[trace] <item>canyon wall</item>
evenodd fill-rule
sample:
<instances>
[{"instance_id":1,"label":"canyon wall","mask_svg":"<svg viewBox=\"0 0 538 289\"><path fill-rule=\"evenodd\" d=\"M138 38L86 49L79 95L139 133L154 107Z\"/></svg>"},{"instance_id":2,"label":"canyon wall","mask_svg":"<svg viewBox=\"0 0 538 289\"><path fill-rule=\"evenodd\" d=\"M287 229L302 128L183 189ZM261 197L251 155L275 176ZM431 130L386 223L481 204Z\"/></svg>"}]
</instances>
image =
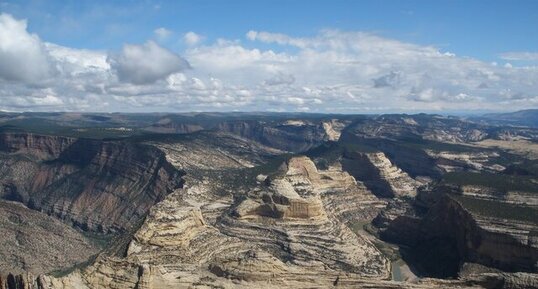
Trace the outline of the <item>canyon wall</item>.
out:
<instances>
[{"instance_id":1,"label":"canyon wall","mask_svg":"<svg viewBox=\"0 0 538 289\"><path fill-rule=\"evenodd\" d=\"M305 122L289 122L269 125L258 121L243 121L239 122L225 122L218 125L216 129L219 131L234 134L260 143L267 146L290 152L300 152L305 151L330 139L329 135L324 127L322 123L317 124ZM333 134L332 138L336 138Z\"/></svg>"},{"instance_id":2,"label":"canyon wall","mask_svg":"<svg viewBox=\"0 0 538 289\"><path fill-rule=\"evenodd\" d=\"M482 216L470 211L452 195L442 195L423 217L401 212L401 207L392 209L392 213L385 211L374 220L374 224L381 228L380 234L383 239L410 247L408 256L412 256L412 262L427 275L438 277L455 277L464 263L475 263L510 272L537 272L538 256L537 223Z\"/></svg>"},{"instance_id":3,"label":"canyon wall","mask_svg":"<svg viewBox=\"0 0 538 289\"><path fill-rule=\"evenodd\" d=\"M104 233L121 232L132 226L144 216L152 205L161 200L175 189L182 186L182 173L167 162L164 154L154 147L126 142L68 138L27 134L7 134L0 135L0 198L23 203L29 207L57 217L85 230Z\"/></svg>"}]
</instances>

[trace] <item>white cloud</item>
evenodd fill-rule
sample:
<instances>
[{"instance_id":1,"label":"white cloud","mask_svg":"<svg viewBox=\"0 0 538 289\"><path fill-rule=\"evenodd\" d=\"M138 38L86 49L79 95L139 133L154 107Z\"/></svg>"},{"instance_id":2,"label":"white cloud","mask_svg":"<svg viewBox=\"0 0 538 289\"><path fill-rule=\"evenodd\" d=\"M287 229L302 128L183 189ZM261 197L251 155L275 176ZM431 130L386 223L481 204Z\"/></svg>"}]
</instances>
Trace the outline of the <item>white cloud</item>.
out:
<instances>
[{"instance_id":1,"label":"white cloud","mask_svg":"<svg viewBox=\"0 0 538 289\"><path fill-rule=\"evenodd\" d=\"M529 52L521 51L519 52L508 52L500 54L500 58L504 60L513 61L538 61L538 52Z\"/></svg>"},{"instance_id":2,"label":"white cloud","mask_svg":"<svg viewBox=\"0 0 538 289\"><path fill-rule=\"evenodd\" d=\"M264 83L266 85L290 85L294 83L296 79L295 78L292 74L286 74L280 71L270 78L265 80Z\"/></svg>"},{"instance_id":3,"label":"white cloud","mask_svg":"<svg viewBox=\"0 0 538 289\"><path fill-rule=\"evenodd\" d=\"M167 77L172 74L189 68L189 63L178 55L160 46L151 40L141 45L125 45L119 54L110 54L107 60L110 64L111 68L116 72L120 81L136 84L148 84Z\"/></svg>"},{"instance_id":4,"label":"white cloud","mask_svg":"<svg viewBox=\"0 0 538 289\"><path fill-rule=\"evenodd\" d=\"M11 81L34 82L38 82L50 76L51 68L48 57L38 36L27 32L27 24L26 20L18 20L7 14L0 14L0 79Z\"/></svg>"},{"instance_id":5,"label":"white cloud","mask_svg":"<svg viewBox=\"0 0 538 289\"><path fill-rule=\"evenodd\" d=\"M61 99L54 95L50 94L47 94L43 97L33 97L31 98L34 104L40 106L55 106L62 105L63 103L63 101Z\"/></svg>"},{"instance_id":6,"label":"white cloud","mask_svg":"<svg viewBox=\"0 0 538 289\"><path fill-rule=\"evenodd\" d=\"M190 46L193 46L198 44L204 40L204 37L201 35L197 34L194 32L191 31L184 34L183 39L186 44Z\"/></svg>"},{"instance_id":7,"label":"white cloud","mask_svg":"<svg viewBox=\"0 0 538 289\"><path fill-rule=\"evenodd\" d=\"M346 32L335 30L324 30L311 37L294 37L284 34L250 30L243 41L249 41L248 46L242 44L241 40L219 39L212 43L202 42L203 37L194 33L190 34L189 46L182 54L185 59L151 41L138 45L126 45L118 53L65 47L40 41L39 37L26 32L26 22L4 14L0 19L0 110L26 110L163 111L218 110L222 111L247 110L333 112L356 113L370 111L377 113L403 111L487 109L516 110L538 104L538 66L521 67L512 62L512 66L495 65L466 57L460 57L433 47L406 43L363 32Z\"/></svg>"},{"instance_id":8,"label":"white cloud","mask_svg":"<svg viewBox=\"0 0 538 289\"><path fill-rule=\"evenodd\" d=\"M172 35L172 31L169 30L163 27L161 27L154 30L155 37L156 35L157 40L162 41L166 40L167 39Z\"/></svg>"},{"instance_id":9,"label":"white cloud","mask_svg":"<svg viewBox=\"0 0 538 289\"><path fill-rule=\"evenodd\" d=\"M247 32L246 36L249 40L254 41L259 41L267 43L276 43L282 45L290 45L304 48L310 43L306 39L294 38L284 34L279 33L261 32L251 30Z\"/></svg>"},{"instance_id":10,"label":"white cloud","mask_svg":"<svg viewBox=\"0 0 538 289\"><path fill-rule=\"evenodd\" d=\"M110 65L107 61L107 56L105 52L89 50L69 48L50 43L44 43L44 47L46 51L55 64L56 68L61 70L61 72L76 75L82 73L86 73L91 71L100 72L106 71L110 69Z\"/></svg>"}]
</instances>

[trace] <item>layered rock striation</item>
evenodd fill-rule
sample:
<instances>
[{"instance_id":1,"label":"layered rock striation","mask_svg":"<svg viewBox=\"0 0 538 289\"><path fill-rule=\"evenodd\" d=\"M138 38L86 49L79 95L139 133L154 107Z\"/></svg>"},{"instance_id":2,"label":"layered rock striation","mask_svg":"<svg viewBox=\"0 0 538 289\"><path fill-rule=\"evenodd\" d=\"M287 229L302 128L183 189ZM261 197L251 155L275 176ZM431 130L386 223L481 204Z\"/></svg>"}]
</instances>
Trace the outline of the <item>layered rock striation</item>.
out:
<instances>
[{"instance_id":1,"label":"layered rock striation","mask_svg":"<svg viewBox=\"0 0 538 289\"><path fill-rule=\"evenodd\" d=\"M356 152L345 153L342 162L344 169L349 172L357 179L361 181L378 196L391 198L397 196L403 196L414 197L418 188L421 184L413 179L405 172L392 163L383 152L374 152L370 153Z\"/></svg>"},{"instance_id":2,"label":"layered rock striation","mask_svg":"<svg viewBox=\"0 0 538 289\"><path fill-rule=\"evenodd\" d=\"M217 131L229 133L254 141L267 146L285 151L294 152L302 152L314 147L331 138L336 138L337 134L335 130L325 130L330 128L320 123L312 123L307 121L291 122L290 121L281 123L269 124L259 121L239 121L237 122L223 122L216 127Z\"/></svg>"},{"instance_id":3,"label":"layered rock striation","mask_svg":"<svg viewBox=\"0 0 538 289\"><path fill-rule=\"evenodd\" d=\"M90 241L81 233L60 221L44 214L27 208L22 204L14 202L0 201L0 234L2 241L0 245L0 274L6 279L9 274L21 274L28 273L37 275L71 267L84 262L91 256L98 253L100 249L95 243Z\"/></svg>"},{"instance_id":4,"label":"layered rock striation","mask_svg":"<svg viewBox=\"0 0 538 289\"><path fill-rule=\"evenodd\" d=\"M102 258L88 268L59 279L47 277L47 283L54 288L68 288L81 281L81 288L93 288L103 286L115 286L119 288L184 288L202 286L233 288L247 288L265 287L276 288L289 286L321 288L335 284L367 284L369 280L381 280L387 278L389 273L389 263L369 240L352 232L346 225L347 221L370 219L384 206L384 202L379 200L339 167L335 167L319 172L311 160L305 157L297 157L287 161L281 173L272 175L267 179L259 178L259 184L245 195L240 194L231 199L200 189L195 185L189 188L177 191L152 208L144 223L134 235L129 245L125 258ZM193 198L195 192L206 194L206 198Z\"/></svg>"},{"instance_id":5,"label":"layered rock striation","mask_svg":"<svg viewBox=\"0 0 538 289\"><path fill-rule=\"evenodd\" d=\"M57 217L85 230L107 233L123 231L138 222L147 212L152 205L161 200L175 189L182 186L182 173L167 162L164 154L157 149L149 146L119 141L106 141L17 134L4 134L0 154L0 197L26 204L30 208L38 210Z\"/></svg>"},{"instance_id":6,"label":"layered rock striation","mask_svg":"<svg viewBox=\"0 0 538 289\"><path fill-rule=\"evenodd\" d=\"M416 262L416 267L423 270L423 274L439 277L456 276L462 265L467 262L479 264L509 272L537 272L538 254L538 241L537 237L538 223L532 216L534 209L526 204L515 204L513 197L509 202L499 199L495 200L482 189L482 194L490 196L486 198L477 194L477 188L473 190L467 189L472 195L460 192L443 193L436 197L421 197L429 202L433 202L425 215L417 214L412 205L406 204L389 207L376 218L374 222L381 230L381 237L387 240L407 246L411 249L409 253L412 262ZM451 189L444 187L443 191Z\"/></svg>"}]
</instances>

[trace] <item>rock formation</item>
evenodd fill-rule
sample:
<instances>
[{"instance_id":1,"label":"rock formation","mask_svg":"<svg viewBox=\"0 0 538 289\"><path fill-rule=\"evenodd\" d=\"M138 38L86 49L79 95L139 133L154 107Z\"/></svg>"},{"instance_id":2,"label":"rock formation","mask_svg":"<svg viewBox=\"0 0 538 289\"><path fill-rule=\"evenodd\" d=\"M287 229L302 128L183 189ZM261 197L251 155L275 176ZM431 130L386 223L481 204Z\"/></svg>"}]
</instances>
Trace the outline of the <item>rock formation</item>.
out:
<instances>
[{"instance_id":1,"label":"rock formation","mask_svg":"<svg viewBox=\"0 0 538 289\"><path fill-rule=\"evenodd\" d=\"M415 197L417 188L421 184L413 179L405 172L396 166L388 159L384 153L380 152L367 153L353 152L345 155L342 161L345 170L351 173L357 179L364 182L366 186L379 196L385 197L404 196Z\"/></svg>"},{"instance_id":2,"label":"rock formation","mask_svg":"<svg viewBox=\"0 0 538 289\"><path fill-rule=\"evenodd\" d=\"M0 275L9 273L18 274L29 273L36 275L64 269L86 261L91 256L98 253L100 248L80 233L69 226L54 218L30 209L19 203L13 202L0 201L0 234L2 241L0 245Z\"/></svg>"},{"instance_id":3,"label":"rock formation","mask_svg":"<svg viewBox=\"0 0 538 289\"><path fill-rule=\"evenodd\" d=\"M433 262L446 265L439 267L441 271L432 271L427 268L424 273L439 277L455 276L464 262L471 262L511 272L517 271L536 272L538 260L538 241L536 234L538 227L538 223L525 215L517 216L532 210L525 205L519 209L524 211L518 213L516 207L499 200L495 201L476 197L476 188L473 197L463 196L456 192L452 195L441 195L433 202L426 215L417 215L411 206L403 204L390 207L376 218L374 223L381 228L381 236L388 240L411 247L418 267L428 267ZM473 210L481 207L475 207L476 202L482 202L481 206L490 206L504 210L503 206L512 206L513 217L506 218L502 211L492 211L493 215ZM431 255L431 251L436 251L437 255Z\"/></svg>"},{"instance_id":4,"label":"rock formation","mask_svg":"<svg viewBox=\"0 0 538 289\"><path fill-rule=\"evenodd\" d=\"M123 231L133 225L144 216L151 206L182 184L181 173L167 162L164 154L153 147L123 142L109 142L94 140L15 134L3 134L0 156L0 182L2 189L0 196L5 199L22 202L28 206L72 223L82 229L105 233Z\"/></svg>"},{"instance_id":5,"label":"rock formation","mask_svg":"<svg viewBox=\"0 0 538 289\"><path fill-rule=\"evenodd\" d=\"M145 222L133 237L124 260L105 258L84 270L59 279L48 278L49 284L63 284L69 286L82 280L88 288L111 285L106 280L119 279L125 288L137 286L141 288L177 287L204 284L214 286L235 287L246 281L254 287L264 284L277 287L294 284L300 287L315 284L322 287L338 282L346 283L365 278L375 280L387 278L389 263L369 240L352 232L342 221L370 220L384 204L359 184L348 174L335 167L325 171L318 171L312 161L304 157L287 160L283 174L272 175L271 179L263 180L243 199L232 202L225 197L213 196L214 200L207 203L190 204L188 191L194 191L195 187L177 191L152 208ZM215 202L223 205L214 206Z\"/></svg>"},{"instance_id":6,"label":"rock formation","mask_svg":"<svg viewBox=\"0 0 538 289\"><path fill-rule=\"evenodd\" d=\"M342 116L200 113L160 116L82 115L57 113L44 119L71 125L66 134L77 135L91 133L92 127L78 127L70 122L103 126L102 132L117 138L108 140L27 133L0 126L0 234L5 236L0 253L0 289L195 288L536 288L538 258L536 180L538 164L526 154L485 144L484 138L510 134L510 138L538 135L533 129L497 128L456 118L428 115Z\"/></svg>"},{"instance_id":7,"label":"rock formation","mask_svg":"<svg viewBox=\"0 0 538 289\"><path fill-rule=\"evenodd\" d=\"M217 131L225 132L240 136L247 139L258 142L264 145L285 151L294 152L303 152L329 139L329 137L322 123L299 122L301 123L288 122L278 123L270 125L257 121L242 121L238 122L226 122L222 123L217 126ZM335 134L331 132L333 139Z\"/></svg>"}]
</instances>

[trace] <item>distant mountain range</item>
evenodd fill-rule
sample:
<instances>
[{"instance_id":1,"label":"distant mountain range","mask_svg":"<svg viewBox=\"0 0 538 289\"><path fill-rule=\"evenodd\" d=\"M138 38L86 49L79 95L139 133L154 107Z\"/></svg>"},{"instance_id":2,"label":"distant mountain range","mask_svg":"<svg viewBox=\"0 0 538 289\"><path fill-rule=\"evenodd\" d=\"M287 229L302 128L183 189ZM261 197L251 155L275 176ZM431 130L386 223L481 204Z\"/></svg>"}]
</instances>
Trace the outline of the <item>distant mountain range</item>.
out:
<instances>
[{"instance_id":1,"label":"distant mountain range","mask_svg":"<svg viewBox=\"0 0 538 289\"><path fill-rule=\"evenodd\" d=\"M487 122L493 124L512 125L521 126L538 127L538 109L530 109L526 110L522 110L514 112L504 113L496 113L486 114L480 117L479 119Z\"/></svg>"}]
</instances>

